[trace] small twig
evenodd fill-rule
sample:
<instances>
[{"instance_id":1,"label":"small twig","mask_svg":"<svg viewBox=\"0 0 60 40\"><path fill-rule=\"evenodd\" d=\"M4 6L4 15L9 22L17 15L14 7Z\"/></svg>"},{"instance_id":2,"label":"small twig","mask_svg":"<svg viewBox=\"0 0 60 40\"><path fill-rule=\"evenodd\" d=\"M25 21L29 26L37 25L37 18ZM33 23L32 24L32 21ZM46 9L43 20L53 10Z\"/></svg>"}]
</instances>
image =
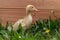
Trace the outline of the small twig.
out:
<instances>
[{"instance_id":1,"label":"small twig","mask_svg":"<svg viewBox=\"0 0 60 40\"><path fill-rule=\"evenodd\" d=\"M57 16L55 16L55 12L52 8L51 13L57 20Z\"/></svg>"}]
</instances>

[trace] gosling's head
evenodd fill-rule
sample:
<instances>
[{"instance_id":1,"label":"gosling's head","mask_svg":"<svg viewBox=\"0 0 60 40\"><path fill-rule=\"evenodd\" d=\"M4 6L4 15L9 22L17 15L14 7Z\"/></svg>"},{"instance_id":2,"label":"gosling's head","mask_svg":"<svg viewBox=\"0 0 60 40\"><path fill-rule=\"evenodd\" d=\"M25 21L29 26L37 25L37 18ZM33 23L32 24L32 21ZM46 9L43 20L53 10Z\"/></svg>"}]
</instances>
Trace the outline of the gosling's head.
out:
<instances>
[{"instance_id":1,"label":"gosling's head","mask_svg":"<svg viewBox=\"0 0 60 40\"><path fill-rule=\"evenodd\" d=\"M27 11L31 12L34 11L38 11L36 7L32 5L27 5L26 10Z\"/></svg>"}]
</instances>

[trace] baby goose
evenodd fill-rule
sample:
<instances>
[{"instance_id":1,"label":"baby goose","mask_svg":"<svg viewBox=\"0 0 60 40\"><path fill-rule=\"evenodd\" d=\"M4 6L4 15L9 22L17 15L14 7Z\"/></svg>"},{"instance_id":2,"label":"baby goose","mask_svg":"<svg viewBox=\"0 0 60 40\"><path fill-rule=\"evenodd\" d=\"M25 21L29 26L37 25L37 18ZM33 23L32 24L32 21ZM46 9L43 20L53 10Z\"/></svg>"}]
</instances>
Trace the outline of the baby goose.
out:
<instances>
[{"instance_id":1,"label":"baby goose","mask_svg":"<svg viewBox=\"0 0 60 40\"><path fill-rule=\"evenodd\" d=\"M39 11L34 7L36 6L31 5L27 5L26 10L26 16L22 19L20 19L16 22L15 23L13 26L13 30L17 31L18 29L19 24L21 24L24 31L29 28L31 28L29 26L31 25L33 17L32 19L32 17L31 12L34 11Z\"/></svg>"}]
</instances>

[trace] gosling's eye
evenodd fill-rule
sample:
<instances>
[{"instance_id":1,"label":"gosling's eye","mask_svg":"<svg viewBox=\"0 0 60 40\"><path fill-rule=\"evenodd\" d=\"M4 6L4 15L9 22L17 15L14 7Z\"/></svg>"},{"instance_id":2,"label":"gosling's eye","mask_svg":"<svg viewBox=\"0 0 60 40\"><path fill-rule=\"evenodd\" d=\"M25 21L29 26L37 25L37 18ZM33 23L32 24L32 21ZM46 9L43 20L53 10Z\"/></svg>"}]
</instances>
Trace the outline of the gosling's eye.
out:
<instances>
[{"instance_id":1,"label":"gosling's eye","mask_svg":"<svg viewBox=\"0 0 60 40\"><path fill-rule=\"evenodd\" d=\"M33 7L32 6L32 8L33 8Z\"/></svg>"}]
</instances>

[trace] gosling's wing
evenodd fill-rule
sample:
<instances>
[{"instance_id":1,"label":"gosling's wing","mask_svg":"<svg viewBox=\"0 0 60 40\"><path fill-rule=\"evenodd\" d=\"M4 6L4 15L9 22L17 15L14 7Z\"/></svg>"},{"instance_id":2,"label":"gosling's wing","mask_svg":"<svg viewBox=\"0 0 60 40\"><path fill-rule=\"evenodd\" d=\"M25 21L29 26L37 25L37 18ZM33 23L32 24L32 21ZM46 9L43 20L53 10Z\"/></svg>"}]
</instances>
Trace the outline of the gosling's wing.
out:
<instances>
[{"instance_id":1,"label":"gosling's wing","mask_svg":"<svg viewBox=\"0 0 60 40\"><path fill-rule=\"evenodd\" d=\"M15 22L13 26L13 30L17 30L19 25L22 21L22 19L19 19L19 20Z\"/></svg>"}]
</instances>

